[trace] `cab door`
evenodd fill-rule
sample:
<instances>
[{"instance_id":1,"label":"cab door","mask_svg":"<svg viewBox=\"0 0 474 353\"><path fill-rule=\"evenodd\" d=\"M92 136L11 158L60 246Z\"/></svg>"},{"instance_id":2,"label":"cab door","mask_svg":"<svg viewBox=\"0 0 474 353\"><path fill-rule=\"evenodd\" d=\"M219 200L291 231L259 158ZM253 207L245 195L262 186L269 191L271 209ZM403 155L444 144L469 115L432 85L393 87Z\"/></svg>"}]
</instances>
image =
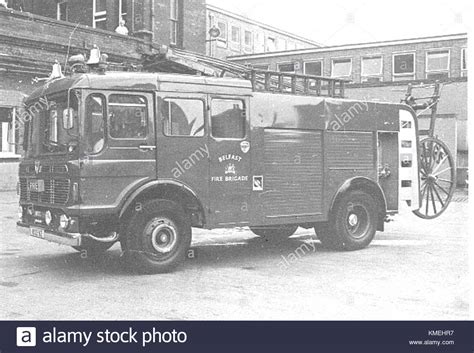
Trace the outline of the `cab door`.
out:
<instances>
[{"instance_id":1,"label":"cab door","mask_svg":"<svg viewBox=\"0 0 474 353\"><path fill-rule=\"evenodd\" d=\"M248 98L224 96L209 96L209 124L210 128L209 141L210 162L209 167L209 215L211 223L215 226L223 227L237 225L244 225L249 223L249 202L251 190L251 179L250 174L251 159L249 135Z\"/></svg>"},{"instance_id":2,"label":"cab door","mask_svg":"<svg viewBox=\"0 0 474 353\"><path fill-rule=\"evenodd\" d=\"M192 190L204 206L207 202L208 188L209 156L207 129L206 123L207 119L207 95L198 93L157 92L157 178L163 180L169 180Z\"/></svg>"}]
</instances>

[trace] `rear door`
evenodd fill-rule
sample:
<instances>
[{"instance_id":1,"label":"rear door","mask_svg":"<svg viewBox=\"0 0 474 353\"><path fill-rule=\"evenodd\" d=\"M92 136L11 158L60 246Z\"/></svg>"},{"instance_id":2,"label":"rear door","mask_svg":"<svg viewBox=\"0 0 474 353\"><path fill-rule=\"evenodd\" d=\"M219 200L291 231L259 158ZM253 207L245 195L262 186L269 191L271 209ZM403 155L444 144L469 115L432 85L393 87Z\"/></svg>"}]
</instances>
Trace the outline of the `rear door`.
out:
<instances>
[{"instance_id":1,"label":"rear door","mask_svg":"<svg viewBox=\"0 0 474 353\"><path fill-rule=\"evenodd\" d=\"M209 199L210 217L212 224L223 227L237 225L244 225L249 223L249 200L251 187L250 174L251 156L250 152L248 106L248 98L224 96L209 96L209 103L210 116L209 123L210 128L209 143L210 158L209 193Z\"/></svg>"}]
</instances>

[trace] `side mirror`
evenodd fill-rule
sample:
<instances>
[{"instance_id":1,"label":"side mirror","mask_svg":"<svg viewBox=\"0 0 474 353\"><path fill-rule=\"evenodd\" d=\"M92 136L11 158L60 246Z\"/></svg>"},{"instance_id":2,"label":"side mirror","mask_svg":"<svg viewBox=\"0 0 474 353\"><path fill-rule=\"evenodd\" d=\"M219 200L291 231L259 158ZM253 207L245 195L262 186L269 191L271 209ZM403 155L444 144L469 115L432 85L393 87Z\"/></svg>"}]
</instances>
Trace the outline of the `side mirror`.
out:
<instances>
[{"instance_id":1,"label":"side mirror","mask_svg":"<svg viewBox=\"0 0 474 353\"><path fill-rule=\"evenodd\" d=\"M74 128L74 109L72 108L66 108L68 109L64 109L63 114L62 121L64 131L65 130L70 130Z\"/></svg>"}]
</instances>

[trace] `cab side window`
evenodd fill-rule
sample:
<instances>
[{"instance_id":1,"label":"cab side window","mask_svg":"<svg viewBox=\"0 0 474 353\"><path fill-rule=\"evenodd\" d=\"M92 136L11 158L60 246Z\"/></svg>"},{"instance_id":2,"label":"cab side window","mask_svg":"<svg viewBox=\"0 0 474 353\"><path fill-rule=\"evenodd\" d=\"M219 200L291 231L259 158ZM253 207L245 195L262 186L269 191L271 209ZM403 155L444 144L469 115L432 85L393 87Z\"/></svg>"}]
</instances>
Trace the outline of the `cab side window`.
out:
<instances>
[{"instance_id":1,"label":"cab side window","mask_svg":"<svg viewBox=\"0 0 474 353\"><path fill-rule=\"evenodd\" d=\"M243 139L246 134L246 120L245 107L243 101L230 99L212 99L211 114L212 135L214 138L237 139Z\"/></svg>"},{"instance_id":2,"label":"cab side window","mask_svg":"<svg viewBox=\"0 0 474 353\"><path fill-rule=\"evenodd\" d=\"M86 117L85 122L86 138L86 151L94 154L99 152L103 149L104 145L104 139L105 135L104 131L105 111L105 100L104 96L97 94L92 94L87 97L85 105L86 105Z\"/></svg>"},{"instance_id":3,"label":"cab side window","mask_svg":"<svg viewBox=\"0 0 474 353\"><path fill-rule=\"evenodd\" d=\"M114 94L109 96L108 104L109 124L109 133L112 138L119 139L145 139L147 134L148 114L147 101L145 97L133 95Z\"/></svg>"},{"instance_id":4,"label":"cab side window","mask_svg":"<svg viewBox=\"0 0 474 353\"><path fill-rule=\"evenodd\" d=\"M161 108L161 117L163 124L163 133L167 136L183 136L200 137L204 136L204 102L197 99L189 99L167 98L162 101Z\"/></svg>"}]
</instances>

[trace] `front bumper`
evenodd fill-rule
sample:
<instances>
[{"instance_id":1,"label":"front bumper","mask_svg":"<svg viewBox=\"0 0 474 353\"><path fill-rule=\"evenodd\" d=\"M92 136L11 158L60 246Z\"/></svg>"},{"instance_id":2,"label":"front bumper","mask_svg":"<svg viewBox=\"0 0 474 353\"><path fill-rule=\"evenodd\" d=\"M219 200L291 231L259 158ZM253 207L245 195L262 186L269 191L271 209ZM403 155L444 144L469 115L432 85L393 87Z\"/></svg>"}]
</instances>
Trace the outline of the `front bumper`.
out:
<instances>
[{"instance_id":1,"label":"front bumper","mask_svg":"<svg viewBox=\"0 0 474 353\"><path fill-rule=\"evenodd\" d=\"M20 232L31 236L31 228L40 229L44 230L43 237L35 237L41 239L47 240L47 241L59 244L70 246L77 246L77 247L81 246L83 240L83 236L78 233L54 232L46 229L42 227L31 227L27 223L17 222L17 228Z\"/></svg>"}]
</instances>

